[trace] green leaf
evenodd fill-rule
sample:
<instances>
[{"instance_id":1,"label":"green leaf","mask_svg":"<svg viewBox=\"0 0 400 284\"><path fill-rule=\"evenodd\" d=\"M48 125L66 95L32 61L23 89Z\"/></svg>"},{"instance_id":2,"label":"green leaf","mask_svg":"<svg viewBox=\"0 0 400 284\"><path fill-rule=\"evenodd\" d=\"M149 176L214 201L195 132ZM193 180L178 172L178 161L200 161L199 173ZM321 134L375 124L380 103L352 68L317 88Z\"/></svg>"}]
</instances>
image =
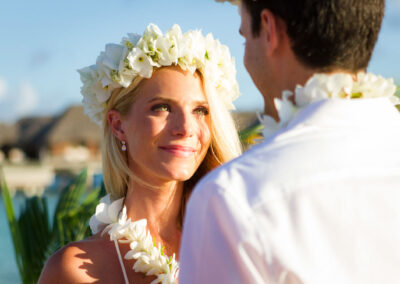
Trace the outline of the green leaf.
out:
<instances>
[{"instance_id":1,"label":"green leaf","mask_svg":"<svg viewBox=\"0 0 400 284\"><path fill-rule=\"evenodd\" d=\"M242 143L245 147L251 145L255 144L258 142L255 140L260 139L262 139L261 131L263 127L259 122L256 123L240 131L239 132L239 138Z\"/></svg>"},{"instance_id":2,"label":"green leaf","mask_svg":"<svg viewBox=\"0 0 400 284\"><path fill-rule=\"evenodd\" d=\"M86 189L87 169L84 169L73 181L62 190L60 196L56 209L54 216L53 227L53 234L58 236L61 246L63 246L70 240L74 239L74 235L72 231L68 229L68 225L77 225L78 221L72 223L65 220L66 216L72 211L80 206L80 200L82 196Z\"/></svg>"},{"instance_id":3,"label":"green leaf","mask_svg":"<svg viewBox=\"0 0 400 284\"><path fill-rule=\"evenodd\" d=\"M47 258L45 253L48 246L52 239L51 231L49 225L47 205L45 198L35 196L35 197L25 199L25 206L22 207L18 222L19 227L24 246L25 255L28 265L24 269L24 273L29 283L35 283L39 277L43 266Z\"/></svg>"},{"instance_id":4,"label":"green leaf","mask_svg":"<svg viewBox=\"0 0 400 284\"><path fill-rule=\"evenodd\" d=\"M5 179L4 173L2 168L0 168L0 187L8 221L9 226L14 248L15 257L20 274L23 281L24 281L23 273L26 266L26 260L24 244L21 238L21 234L19 228L18 223L16 219L15 212L8 186Z\"/></svg>"}]
</instances>

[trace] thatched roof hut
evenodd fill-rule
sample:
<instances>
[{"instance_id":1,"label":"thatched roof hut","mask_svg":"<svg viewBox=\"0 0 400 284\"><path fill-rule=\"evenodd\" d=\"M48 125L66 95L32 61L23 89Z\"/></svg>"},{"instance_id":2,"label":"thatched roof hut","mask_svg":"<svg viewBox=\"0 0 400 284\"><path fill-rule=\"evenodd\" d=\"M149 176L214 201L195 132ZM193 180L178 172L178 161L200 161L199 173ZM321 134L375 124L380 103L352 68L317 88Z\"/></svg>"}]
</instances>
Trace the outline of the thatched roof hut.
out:
<instances>
[{"instance_id":1,"label":"thatched roof hut","mask_svg":"<svg viewBox=\"0 0 400 284\"><path fill-rule=\"evenodd\" d=\"M88 148L93 155L97 155L100 150L101 138L101 130L99 126L94 123L84 114L82 106L70 106L65 112L58 116L52 117L37 117L25 118L18 121L16 127L18 130L17 146L24 150L24 151L29 158L38 159L43 158L42 155L48 156L61 155L67 147L83 146Z\"/></svg>"},{"instance_id":2,"label":"thatched roof hut","mask_svg":"<svg viewBox=\"0 0 400 284\"><path fill-rule=\"evenodd\" d=\"M15 125L10 124L6 124L0 123L0 162L7 156L9 151L14 147L17 141L17 129Z\"/></svg>"},{"instance_id":3,"label":"thatched roof hut","mask_svg":"<svg viewBox=\"0 0 400 284\"><path fill-rule=\"evenodd\" d=\"M51 128L46 137L46 143L50 146L57 144L64 143L68 143L78 145L99 145L101 141L101 129L98 125L94 123L84 114L83 107L79 106L72 106L65 111L57 120L53 127Z\"/></svg>"},{"instance_id":4,"label":"thatched roof hut","mask_svg":"<svg viewBox=\"0 0 400 284\"><path fill-rule=\"evenodd\" d=\"M17 139L17 129L15 125L13 124L8 124L0 123L0 146L7 145L5 144L11 145L16 143Z\"/></svg>"},{"instance_id":5,"label":"thatched roof hut","mask_svg":"<svg viewBox=\"0 0 400 284\"><path fill-rule=\"evenodd\" d=\"M27 157L35 159L39 158L39 154L40 150L44 146L42 142L42 137L44 137L54 124L56 118L52 117L30 117L21 119L17 122L16 127L18 130L18 135L17 146L23 150L27 156Z\"/></svg>"}]
</instances>

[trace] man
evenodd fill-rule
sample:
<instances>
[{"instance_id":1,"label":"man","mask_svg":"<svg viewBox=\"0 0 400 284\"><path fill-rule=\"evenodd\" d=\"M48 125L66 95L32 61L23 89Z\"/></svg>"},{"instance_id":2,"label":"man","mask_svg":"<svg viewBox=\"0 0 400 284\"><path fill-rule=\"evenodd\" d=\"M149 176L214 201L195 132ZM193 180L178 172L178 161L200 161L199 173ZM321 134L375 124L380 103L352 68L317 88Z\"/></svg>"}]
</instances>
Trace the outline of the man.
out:
<instances>
[{"instance_id":1,"label":"man","mask_svg":"<svg viewBox=\"0 0 400 284\"><path fill-rule=\"evenodd\" d=\"M242 0L240 5L241 23L240 32L246 41L244 63L254 82L264 97L266 114L274 120L265 120L282 128L278 132L250 150L241 157L221 167L206 177L196 188L188 204L181 248L181 262L180 283L400 283L400 116L388 97L395 93L392 81L371 75L356 75L366 69L376 42L384 12L384 0ZM292 96L282 96L284 90L294 92ZM304 88L295 86L304 84L312 77ZM326 74L314 76L317 72ZM298 112L291 116L298 107Z\"/></svg>"}]
</instances>

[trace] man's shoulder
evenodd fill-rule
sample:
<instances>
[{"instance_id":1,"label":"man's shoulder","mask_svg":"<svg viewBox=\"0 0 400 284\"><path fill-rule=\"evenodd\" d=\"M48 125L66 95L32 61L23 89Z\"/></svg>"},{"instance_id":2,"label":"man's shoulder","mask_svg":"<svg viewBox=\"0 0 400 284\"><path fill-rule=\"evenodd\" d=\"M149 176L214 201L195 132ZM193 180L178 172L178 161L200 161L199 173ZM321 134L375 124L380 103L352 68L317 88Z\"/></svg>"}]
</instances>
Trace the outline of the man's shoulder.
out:
<instances>
[{"instance_id":1,"label":"man's shoulder","mask_svg":"<svg viewBox=\"0 0 400 284\"><path fill-rule=\"evenodd\" d=\"M273 180L269 176L272 171L271 163L269 162L270 148L269 143L262 143L255 146L242 155L219 167L208 174L198 183L193 193L198 198L203 200L212 198L233 199L241 200L244 202L254 196L262 186L263 183Z\"/></svg>"},{"instance_id":2,"label":"man's shoulder","mask_svg":"<svg viewBox=\"0 0 400 284\"><path fill-rule=\"evenodd\" d=\"M267 151L268 144L264 143L255 146L240 156L220 166L216 169L209 173L201 182L208 183L219 183L226 182L228 183L233 182L233 178L237 175L243 175L250 174L257 168L262 167L264 163L260 163L260 156Z\"/></svg>"},{"instance_id":3,"label":"man's shoulder","mask_svg":"<svg viewBox=\"0 0 400 284\"><path fill-rule=\"evenodd\" d=\"M270 174L277 171L282 165L280 164L287 162L287 157L293 155L294 152L299 158L298 150L301 146L295 139L284 137L275 137L278 139L271 139L254 146L240 156L222 165L208 174L202 179L201 183L206 184L220 184L233 186L238 184L238 179L240 178L244 184L248 183L255 180L265 180L266 178L271 179L278 176Z\"/></svg>"}]
</instances>

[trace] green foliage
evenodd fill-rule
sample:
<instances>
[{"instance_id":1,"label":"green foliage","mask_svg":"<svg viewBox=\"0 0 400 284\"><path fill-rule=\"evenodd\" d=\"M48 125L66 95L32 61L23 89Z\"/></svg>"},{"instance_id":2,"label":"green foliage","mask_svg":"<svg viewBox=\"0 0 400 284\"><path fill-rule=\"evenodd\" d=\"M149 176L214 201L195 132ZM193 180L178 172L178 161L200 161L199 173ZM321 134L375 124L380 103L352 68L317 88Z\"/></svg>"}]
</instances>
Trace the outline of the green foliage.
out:
<instances>
[{"instance_id":1,"label":"green foliage","mask_svg":"<svg viewBox=\"0 0 400 284\"><path fill-rule=\"evenodd\" d=\"M257 139L258 140L262 139L261 129L264 127L258 122L254 124L241 131L239 131L239 138L244 148L246 148L250 147L250 146L258 143Z\"/></svg>"},{"instance_id":2,"label":"green foliage","mask_svg":"<svg viewBox=\"0 0 400 284\"><path fill-rule=\"evenodd\" d=\"M99 201L101 195L104 195L104 188L98 188L85 195L86 190L87 170L85 169L67 186L61 191L54 215L52 225L49 219L47 201L46 197L38 197L26 198L23 206L18 217L16 216L12 200L3 172L0 170L0 187L5 205L8 221L13 242L15 255L17 264L23 283L37 283L39 277L42 269L46 261L55 251L69 242L80 240L90 235L90 230L88 226L88 221Z\"/></svg>"}]
</instances>

